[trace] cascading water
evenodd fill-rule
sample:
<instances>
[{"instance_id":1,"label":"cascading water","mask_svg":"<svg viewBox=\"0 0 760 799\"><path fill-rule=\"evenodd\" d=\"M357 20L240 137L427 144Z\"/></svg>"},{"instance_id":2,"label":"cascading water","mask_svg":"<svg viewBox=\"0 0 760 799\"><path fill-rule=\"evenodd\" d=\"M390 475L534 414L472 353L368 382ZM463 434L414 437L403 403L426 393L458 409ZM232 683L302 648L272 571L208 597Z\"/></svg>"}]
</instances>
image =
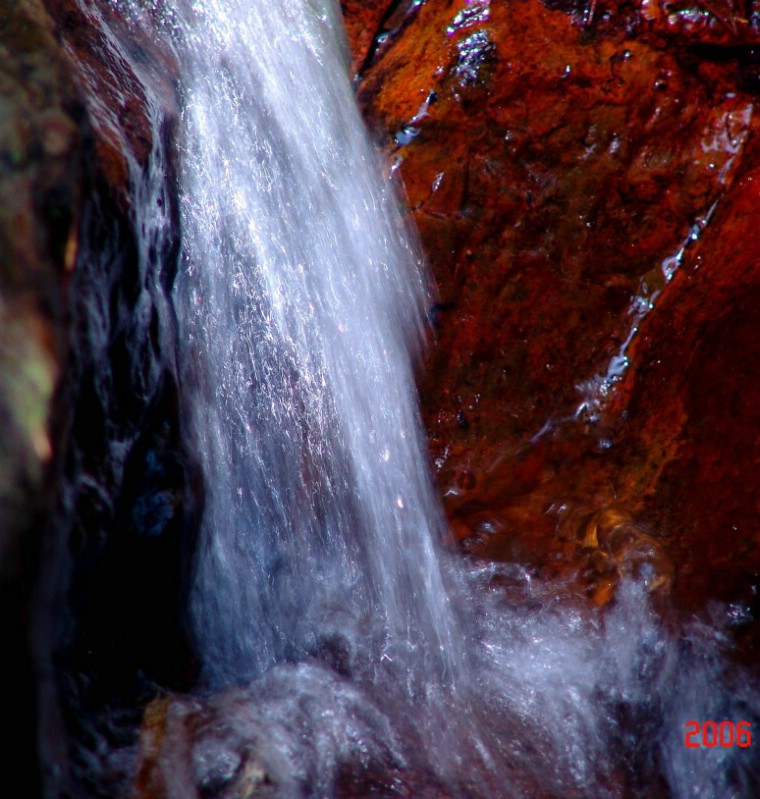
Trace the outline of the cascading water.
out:
<instances>
[{"instance_id":1,"label":"cascading water","mask_svg":"<svg viewBox=\"0 0 760 799\"><path fill-rule=\"evenodd\" d=\"M177 293L187 417L205 474L206 504L190 610L207 688L249 683L210 702L211 722L197 726L191 769L173 761L178 750L166 746L168 797L253 795L330 796L346 763L366 772L378 762L389 776L372 788L377 796L536 797L748 797L757 789L752 749L685 750L682 725L691 718L759 719L758 688L723 655L725 621L668 623L652 608L644 586L631 577L621 586L616 607L605 615L555 601L563 592L516 565L466 570L438 552L443 520L432 491L415 403L413 361L423 338L428 286L418 255L365 137L347 78L335 7L301 0L210 0L169 8L157 3L183 69L182 211L184 260ZM508 605L493 583L510 586Z\"/></svg>"},{"instance_id":2,"label":"cascading water","mask_svg":"<svg viewBox=\"0 0 760 799\"><path fill-rule=\"evenodd\" d=\"M394 195L382 185L352 97L332 15L302 3L211 2L192 6L182 18L187 94L183 172L185 271L179 287L181 328L187 346L185 384L192 393L190 416L208 481L205 518L193 603L195 627L210 682L258 676L274 664L332 647L351 660L355 643L369 631L380 658L414 660L446 681L454 671L456 638L432 541L442 528L422 448L410 353L420 347L426 287L417 256L394 205Z\"/></svg>"}]
</instances>

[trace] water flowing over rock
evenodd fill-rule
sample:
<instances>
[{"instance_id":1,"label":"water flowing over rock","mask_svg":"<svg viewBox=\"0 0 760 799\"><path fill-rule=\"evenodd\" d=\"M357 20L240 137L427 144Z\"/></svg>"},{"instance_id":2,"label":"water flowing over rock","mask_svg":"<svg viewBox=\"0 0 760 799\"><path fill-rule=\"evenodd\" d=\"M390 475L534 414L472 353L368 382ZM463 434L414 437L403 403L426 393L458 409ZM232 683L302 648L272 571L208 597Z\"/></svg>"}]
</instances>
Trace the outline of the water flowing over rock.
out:
<instances>
[{"instance_id":1,"label":"water flowing over rock","mask_svg":"<svg viewBox=\"0 0 760 799\"><path fill-rule=\"evenodd\" d=\"M184 272L179 285L184 381L192 426L209 482L193 600L195 631L211 683L257 676L284 659L299 659L335 641L349 650L347 667L375 668L375 662L420 660L423 671L444 680L456 668L457 646L434 546L442 521L428 475L416 405L412 360L422 337L426 294L411 236L405 237L392 192L380 182L378 165L366 139L341 56L340 22L325 8L221 2L174 16L183 63L186 98L183 173Z\"/></svg>"},{"instance_id":2,"label":"water flowing over rock","mask_svg":"<svg viewBox=\"0 0 760 799\"><path fill-rule=\"evenodd\" d=\"M0 222L3 417L2 506L3 617L10 625L4 640L10 651L10 686L25 698L17 737L17 766L29 774L28 795L58 796L96 778L82 741L91 739L107 704L138 707L135 699L153 679L184 686L178 675L188 670L179 621L180 532L192 535L189 461L178 435L173 311L167 297L176 267L176 198L169 191L172 169L165 152L176 110L170 52L160 52L103 4L26 2L0 6L0 33L3 47L0 180L2 215Z\"/></svg>"},{"instance_id":3,"label":"water flowing over rock","mask_svg":"<svg viewBox=\"0 0 760 799\"><path fill-rule=\"evenodd\" d=\"M727 5L692 3L490 3L486 1L407 4L404 24L388 35L364 69L358 89L368 115L398 168L438 284L437 338L422 386L423 411L447 512L464 548L484 556L533 563L547 573L583 571L585 554L568 557L568 523L615 507L638 519L676 565L676 601L695 610L714 598L756 608L760 562L759 517L753 478L757 460L758 357L749 309L758 284L757 242L746 226L754 225L757 146L756 8L748 5L744 16ZM361 4L345 4L349 15L362 16Z\"/></svg>"},{"instance_id":4,"label":"water flowing over rock","mask_svg":"<svg viewBox=\"0 0 760 799\"><path fill-rule=\"evenodd\" d=\"M721 4L457 0L341 2L352 53L343 44L337 2L160 2L156 0L0 0L0 409L5 433L0 448L0 581L11 690L24 702L11 757L30 778L29 795L158 799L344 797L749 799L760 793L757 744L686 748L683 727L689 720L760 724L758 657L757 352L753 313L758 296L756 7ZM347 78L349 60L363 110L407 198L438 285L436 295L394 189L365 139ZM431 485L414 395L414 377L422 384L423 416L455 551ZM426 313L436 341L425 356Z\"/></svg>"}]
</instances>

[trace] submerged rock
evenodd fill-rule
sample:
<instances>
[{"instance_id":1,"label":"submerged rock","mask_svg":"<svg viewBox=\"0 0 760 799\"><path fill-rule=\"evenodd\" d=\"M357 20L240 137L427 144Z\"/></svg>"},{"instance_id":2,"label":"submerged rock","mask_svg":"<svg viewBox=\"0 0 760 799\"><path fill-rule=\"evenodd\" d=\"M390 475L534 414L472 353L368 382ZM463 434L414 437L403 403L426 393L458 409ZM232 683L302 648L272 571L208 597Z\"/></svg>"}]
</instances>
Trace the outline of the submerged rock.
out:
<instances>
[{"instance_id":1,"label":"submerged rock","mask_svg":"<svg viewBox=\"0 0 760 799\"><path fill-rule=\"evenodd\" d=\"M140 766L133 791L142 799L289 799L304 796L377 797L436 796L444 799L447 791L431 778L428 785L423 784L424 774L405 772L405 763L396 750L398 743L385 715L362 690L319 664L275 667L266 677L248 687L234 687L207 697L175 696L155 700L146 710L140 741ZM415 785L412 793L408 781Z\"/></svg>"}]
</instances>

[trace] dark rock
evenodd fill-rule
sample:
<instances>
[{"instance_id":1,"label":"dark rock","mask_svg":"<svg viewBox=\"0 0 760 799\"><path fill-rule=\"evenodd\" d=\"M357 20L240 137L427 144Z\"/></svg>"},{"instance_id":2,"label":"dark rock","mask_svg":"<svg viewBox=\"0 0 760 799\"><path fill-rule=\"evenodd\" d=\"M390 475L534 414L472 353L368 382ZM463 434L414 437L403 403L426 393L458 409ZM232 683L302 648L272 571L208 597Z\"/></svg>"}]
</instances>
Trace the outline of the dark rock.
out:
<instances>
[{"instance_id":1,"label":"dark rock","mask_svg":"<svg viewBox=\"0 0 760 799\"><path fill-rule=\"evenodd\" d=\"M37 746L39 708L37 703L38 645L30 630L34 620L35 598L32 586L45 541L41 535L46 513L45 475L53 453L48 424L53 396L67 351L66 318L67 277L75 263L82 163L76 156L82 146L81 101L69 78L69 66L54 35L53 26L41 2L5 2L0 3L0 343L0 513L0 635L5 647L4 670L6 691L12 692L13 730L6 757L28 777L29 796L41 790Z\"/></svg>"},{"instance_id":2,"label":"dark rock","mask_svg":"<svg viewBox=\"0 0 760 799\"><path fill-rule=\"evenodd\" d=\"M152 681L184 686L192 664L184 640L179 609L181 568L186 567L180 529L191 532L198 487L179 432L173 312L168 297L177 261L176 190L168 151L177 110L171 53L159 53L139 27L119 18L108 3L1 1L0 6L0 415L3 426L0 460L0 584L7 681L21 710L9 757L26 776L26 795L97 794L94 752L110 737L118 742L113 757L103 757L110 792L128 768L122 756L137 728L129 718L149 696ZM143 245L143 227L153 224L152 247Z\"/></svg>"}]
</instances>

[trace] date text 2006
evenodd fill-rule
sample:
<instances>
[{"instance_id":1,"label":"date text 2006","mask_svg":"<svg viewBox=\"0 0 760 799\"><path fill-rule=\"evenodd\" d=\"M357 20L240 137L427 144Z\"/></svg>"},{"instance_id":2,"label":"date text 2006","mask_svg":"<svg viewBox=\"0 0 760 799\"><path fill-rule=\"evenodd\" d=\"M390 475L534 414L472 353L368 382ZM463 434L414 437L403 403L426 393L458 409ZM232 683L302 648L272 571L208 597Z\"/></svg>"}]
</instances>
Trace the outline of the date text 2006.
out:
<instances>
[{"instance_id":1,"label":"date text 2006","mask_svg":"<svg viewBox=\"0 0 760 799\"><path fill-rule=\"evenodd\" d=\"M685 725L685 747L690 748L712 748L718 746L725 748L736 746L746 748L750 746L752 742L750 722L746 721L733 722L728 720L719 722L713 721L687 721Z\"/></svg>"}]
</instances>

